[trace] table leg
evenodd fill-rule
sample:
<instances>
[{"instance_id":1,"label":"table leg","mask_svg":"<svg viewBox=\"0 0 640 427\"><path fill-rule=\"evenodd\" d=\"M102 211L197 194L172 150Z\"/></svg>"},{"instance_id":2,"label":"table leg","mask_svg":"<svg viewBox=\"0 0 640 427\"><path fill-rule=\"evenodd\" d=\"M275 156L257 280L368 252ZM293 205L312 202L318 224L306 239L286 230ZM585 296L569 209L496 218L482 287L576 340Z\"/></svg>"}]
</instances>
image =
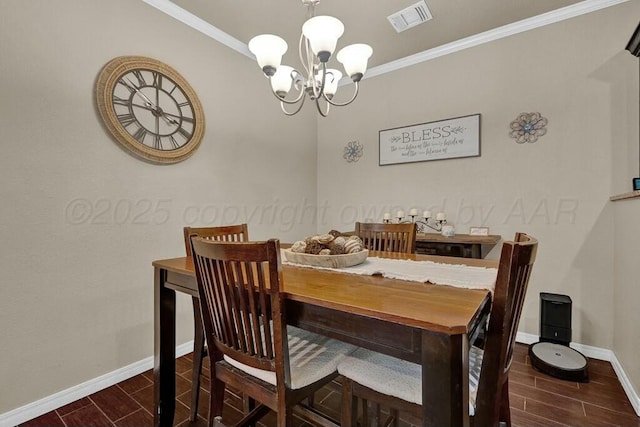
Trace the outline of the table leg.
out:
<instances>
[{"instance_id":1,"label":"table leg","mask_svg":"<svg viewBox=\"0 0 640 427\"><path fill-rule=\"evenodd\" d=\"M449 335L426 331L422 331L422 362L423 426L469 426L469 417L468 404L469 398L468 357L468 345L466 335Z\"/></svg>"},{"instance_id":2,"label":"table leg","mask_svg":"<svg viewBox=\"0 0 640 427\"><path fill-rule=\"evenodd\" d=\"M154 405L154 427L172 427L175 409L175 315L176 298L175 291L164 287L168 271L156 267L154 277Z\"/></svg>"}]
</instances>

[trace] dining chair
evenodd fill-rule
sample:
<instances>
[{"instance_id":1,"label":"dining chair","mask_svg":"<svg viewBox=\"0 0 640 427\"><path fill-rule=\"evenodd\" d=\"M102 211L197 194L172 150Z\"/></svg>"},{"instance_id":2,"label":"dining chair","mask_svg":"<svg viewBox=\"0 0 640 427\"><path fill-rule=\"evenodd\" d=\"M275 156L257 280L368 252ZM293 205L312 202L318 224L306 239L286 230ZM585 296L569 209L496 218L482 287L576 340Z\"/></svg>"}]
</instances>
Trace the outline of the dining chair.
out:
<instances>
[{"instance_id":1,"label":"dining chair","mask_svg":"<svg viewBox=\"0 0 640 427\"><path fill-rule=\"evenodd\" d=\"M337 365L342 359L355 350L355 346L287 325L284 295L281 291L282 281L282 270L279 240L274 239L264 242L219 242L193 237L191 241L195 270L207 341L209 345L209 359L211 372L209 425L213 426L216 418L222 415L224 392L227 385L240 390L258 404L234 426L247 426L255 422L271 410L276 411L276 427L292 426L292 412L323 426L336 426L333 422L325 420L314 409L299 404L313 393L337 377Z\"/></svg>"},{"instance_id":2,"label":"dining chair","mask_svg":"<svg viewBox=\"0 0 640 427\"><path fill-rule=\"evenodd\" d=\"M416 225L413 223L402 223L398 224L386 223L364 223L356 222L355 227L355 234L362 239L364 248L371 250L391 252L410 253L414 253L416 245Z\"/></svg>"},{"instance_id":3,"label":"dining chair","mask_svg":"<svg viewBox=\"0 0 640 427\"><path fill-rule=\"evenodd\" d=\"M508 378L519 320L532 267L536 257L538 243L536 239L523 233L516 233L514 242L504 242L501 254L484 349L472 346L469 351L469 411L472 426L498 426L501 421L511 426L509 403ZM355 353L343 360L337 369L343 378L342 426L356 426L358 398L362 399L363 419L367 422L367 400L391 407L385 425L398 426L398 411L404 411L418 418L422 416L422 399L422 366L364 349L358 349Z\"/></svg>"},{"instance_id":4,"label":"dining chair","mask_svg":"<svg viewBox=\"0 0 640 427\"><path fill-rule=\"evenodd\" d=\"M207 354L207 350L205 346L205 340L202 317L199 302L199 298L193 297L192 301L194 317L194 345L192 369L192 383L191 406L190 421L196 421L200 391L200 379L202 371L202 363L203 359ZM191 227L187 226L183 228L185 248L187 257L191 257L192 255L190 236L194 235L200 237L207 239L219 241L230 241L243 242L249 240L247 223L243 224L211 227ZM245 402L245 406L249 403Z\"/></svg>"}]
</instances>

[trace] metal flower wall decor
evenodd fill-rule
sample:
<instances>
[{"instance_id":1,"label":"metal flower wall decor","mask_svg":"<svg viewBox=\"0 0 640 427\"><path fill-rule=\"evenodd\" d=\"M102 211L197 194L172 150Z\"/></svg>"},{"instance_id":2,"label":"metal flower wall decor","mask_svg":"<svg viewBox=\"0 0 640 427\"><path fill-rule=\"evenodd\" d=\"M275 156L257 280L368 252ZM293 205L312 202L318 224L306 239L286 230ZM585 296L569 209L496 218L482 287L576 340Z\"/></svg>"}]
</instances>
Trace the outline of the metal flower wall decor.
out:
<instances>
[{"instance_id":1,"label":"metal flower wall decor","mask_svg":"<svg viewBox=\"0 0 640 427\"><path fill-rule=\"evenodd\" d=\"M344 149L343 157L348 163L356 162L362 157L363 153L363 146L357 141L349 141Z\"/></svg>"},{"instance_id":2,"label":"metal flower wall decor","mask_svg":"<svg viewBox=\"0 0 640 427\"><path fill-rule=\"evenodd\" d=\"M521 144L526 142L531 143L536 142L538 138L546 134L547 131L546 126L549 121L536 111L532 113L521 113L510 125L511 130L510 132L510 136L515 139L517 143Z\"/></svg>"}]
</instances>

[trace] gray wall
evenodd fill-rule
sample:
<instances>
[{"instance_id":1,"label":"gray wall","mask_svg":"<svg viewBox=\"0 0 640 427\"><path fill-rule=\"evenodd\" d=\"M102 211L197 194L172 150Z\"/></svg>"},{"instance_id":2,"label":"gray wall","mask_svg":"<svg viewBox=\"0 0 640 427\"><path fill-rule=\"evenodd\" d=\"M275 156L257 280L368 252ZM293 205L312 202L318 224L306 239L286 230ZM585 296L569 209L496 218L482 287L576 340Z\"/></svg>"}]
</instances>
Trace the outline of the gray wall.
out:
<instances>
[{"instance_id":1,"label":"gray wall","mask_svg":"<svg viewBox=\"0 0 640 427\"><path fill-rule=\"evenodd\" d=\"M617 358L638 394L640 390L640 365L638 357L640 353L640 334L637 329L640 324L640 311L637 306L640 299L640 274L638 263L638 236L640 236L640 199L633 199L614 202L615 220L615 276L614 299L615 306L614 319L614 342L613 349Z\"/></svg>"},{"instance_id":2,"label":"gray wall","mask_svg":"<svg viewBox=\"0 0 640 427\"><path fill-rule=\"evenodd\" d=\"M638 142L638 61L622 50L640 15L640 3L630 2L363 81L360 98L349 107L334 109L328 119L317 119L312 107L294 118L284 118L268 93L265 80L253 62L138 1L69 0L62 2L8 0L0 3L0 135L4 154L0 158L0 269L3 273L0 303L0 414L151 356L152 352L153 304L151 260L182 254L181 227L248 221L252 238L279 237L285 241L332 228L351 229L354 221L382 217L382 212L411 207L443 209L461 233L472 225L490 226L492 232L509 239L515 231L527 231L540 239L540 250L521 326L523 332L538 333L538 292L546 291L570 294L574 301L574 341L614 350L638 390L639 386L637 290L637 201L608 203L609 195L628 191L631 176L637 176ZM149 165L122 151L100 124L93 96L95 79L101 67L114 57L130 53L161 59L180 71L196 90L205 108L207 128L203 144L192 158L173 166ZM482 113L482 157L378 167L378 130L474 113ZM549 133L534 144L518 145L508 137L508 124L522 111L539 111L549 119ZM191 300L179 297L178 344L191 340ZM360 140L366 153L358 163L346 164L341 151L350 140ZM74 209L88 208L86 219ZM312 216L318 203L319 224Z\"/></svg>"},{"instance_id":3,"label":"gray wall","mask_svg":"<svg viewBox=\"0 0 640 427\"><path fill-rule=\"evenodd\" d=\"M289 241L315 231L316 169L316 119L311 108L294 119L283 116L269 93L267 83L254 62L139 1L115 0L18 1L0 1L0 140L3 148L0 158L0 270L2 274L0 306L0 414L153 355L153 279L152 260L179 256L184 252L182 225L210 225L248 221L252 239L276 237ZM196 90L206 112L206 133L201 146L192 158L172 166L151 165L132 157L113 141L99 120L93 93L96 76L104 64L119 55L142 55L160 59L177 69ZM191 301L183 297L178 300L178 344L191 340Z\"/></svg>"},{"instance_id":4,"label":"gray wall","mask_svg":"<svg viewBox=\"0 0 640 427\"><path fill-rule=\"evenodd\" d=\"M614 323L614 253L635 248L629 245L614 251L614 215L609 196L630 190L631 177L638 174L638 59L623 50L640 17L640 2L630 2L486 44L364 81L359 99L349 108L318 123L318 204L330 206L323 229L350 227L354 220L382 219L383 213L414 208L445 212L460 233L467 233L470 226L488 226L492 232L510 240L516 231L525 231L540 239L540 246L520 327L521 332L539 333L539 291L569 294L573 300L573 341L610 349L614 343L614 326L624 336L636 326ZM378 166L378 130L473 114L481 113L481 157L385 166ZM519 145L509 137L509 124L522 112L541 112L549 121L547 134L534 143ZM364 144L364 156L356 163L347 163L341 158L344 145L354 139ZM489 256L499 257L499 244Z\"/></svg>"}]
</instances>

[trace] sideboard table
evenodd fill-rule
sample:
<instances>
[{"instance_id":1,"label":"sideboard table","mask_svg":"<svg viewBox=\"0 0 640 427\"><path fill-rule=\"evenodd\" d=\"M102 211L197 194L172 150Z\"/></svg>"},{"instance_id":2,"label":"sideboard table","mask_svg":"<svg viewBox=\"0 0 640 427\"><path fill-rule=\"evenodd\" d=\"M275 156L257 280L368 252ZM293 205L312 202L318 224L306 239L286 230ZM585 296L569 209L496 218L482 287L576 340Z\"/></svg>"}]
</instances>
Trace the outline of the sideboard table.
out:
<instances>
[{"instance_id":1,"label":"sideboard table","mask_svg":"<svg viewBox=\"0 0 640 427\"><path fill-rule=\"evenodd\" d=\"M416 239L416 253L421 254L430 255L449 256L480 259L485 257L489 252L501 239L501 235L490 235L484 236L464 234L457 234L451 237L446 237L439 233L418 233Z\"/></svg>"}]
</instances>

